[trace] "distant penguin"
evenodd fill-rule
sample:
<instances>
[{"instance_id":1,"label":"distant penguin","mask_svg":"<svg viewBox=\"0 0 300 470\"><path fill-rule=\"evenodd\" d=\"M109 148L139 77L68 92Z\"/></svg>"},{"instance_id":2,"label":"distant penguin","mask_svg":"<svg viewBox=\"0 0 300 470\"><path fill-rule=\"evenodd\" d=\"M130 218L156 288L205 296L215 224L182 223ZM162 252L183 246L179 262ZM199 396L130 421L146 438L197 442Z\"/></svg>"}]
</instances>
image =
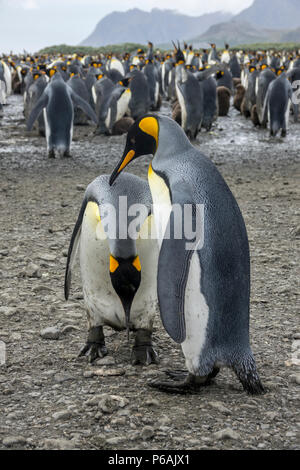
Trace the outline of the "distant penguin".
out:
<instances>
[{"instance_id":1,"label":"distant penguin","mask_svg":"<svg viewBox=\"0 0 300 470\"><path fill-rule=\"evenodd\" d=\"M217 72L216 75L217 87L225 87L230 90L231 94L232 93L234 88L232 76L230 71L225 68L224 69Z\"/></svg>"},{"instance_id":2,"label":"distant penguin","mask_svg":"<svg viewBox=\"0 0 300 470\"><path fill-rule=\"evenodd\" d=\"M241 75L241 68L236 54L233 54L230 60L229 65L231 74L234 80L235 79L240 79Z\"/></svg>"},{"instance_id":3,"label":"distant penguin","mask_svg":"<svg viewBox=\"0 0 300 470\"><path fill-rule=\"evenodd\" d=\"M48 83L45 75L37 73L33 74L33 81L24 95L24 111L25 119L28 120L32 110L37 103L44 91ZM40 136L45 136L45 125L44 116L41 112L37 119L36 123L38 132Z\"/></svg>"},{"instance_id":4,"label":"distant penguin","mask_svg":"<svg viewBox=\"0 0 300 470\"><path fill-rule=\"evenodd\" d=\"M272 81L276 79L276 76L274 72L267 68L260 72L256 80L256 107L258 118L259 123L262 127L266 127L266 121L263 116L264 106L265 100L269 85Z\"/></svg>"},{"instance_id":5,"label":"distant penguin","mask_svg":"<svg viewBox=\"0 0 300 470\"><path fill-rule=\"evenodd\" d=\"M108 113L109 103L111 98L111 94L115 86L113 82L108 78L104 77L100 74L97 81L92 88L92 92L95 104L95 111L98 119L97 128L95 131L96 134L104 134L109 132L106 120L109 118Z\"/></svg>"},{"instance_id":6,"label":"distant penguin","mask_svg":"<svg viewBox=\"0 0 300 470\"><path fill-rule=\"evenodd\" d=\"M217 87L218 105L218 115L221 116L227 116L229 111L230 105L230 101L231 93L229 89L227 87L223 86L219 86Z\"/></svg>"},{"instance_id":7,"label":"distant penguin","mask_svg":"<svg viewBox=\"0 0 300 470\"><path fill-rule=\"evenodd\" d=\"M81 99L89 103L89 94L85 83L83 79L78 74L70 77L67 83L77 95L81 97ZM74 125L88 125L88 116L79 106L75 105L74 108L74 117L73 121Z\"/></svg>"},{"instance_id":8,"label":"distant penguin","mask_svg":"<svg viewBox=\"0 0 300 470\"><path fill-rule=\"evenodd\" d=\"M205 384L219 372L220 365L232 367L247 393L259 394L264 392L257 371L249 340L250 266L249 246L244 221L236 200L219 172L212 162L191 144L180 126L173 120L165 116L146 115L136 121L128 133L123 156L111 175L110 184L114 182L129 163L141 156L152 154L153 158L148 170L148 179L154 207L154 220L157 231L159 251L157 270L157 287L160 315L165 329L174 341L181 344L189 374L180 374L185 379L180 382L155 380L151 385L163 391L185 393ZM186 230L187 224L194 227L194 232L189 235ZM183 210L187 205L191 208L185 217ZM200 219L197 224L197 213ZM178 237L179 226L181 231Z\"/></svg>"},{"instance_id":9,"label":"distant penguin","mask_svg":"<svg viewBox=\"0 0 300 470\"><path fill-rule=\"evenodd\" d=\"M203 90L197 78L190 72L183 68L180 74L176 79L176 94L181 110L181 125L189 139L195 139L201 127L203 116Z\"/></svg>"},{"instance_id":10,"label":"distant penguin","mask_svg":"<svg viewBox=\"0 0 300 470\"><path fill-rule=\"evenodd\" d=\"M220 62L220 60L216 49L216 45L215 44L211 44L211 49L208 55L208 64L213 65L219 62Z\"/></svg>"},{"instance_id":11,"label":"distant penguin","mask_svg":"<svg viewBox=\"0 0 300 470\"><path fill-rule=\"evenodd\" d=\"M105 124L107 129L107 134L111 134L120 135L123 133L127 132L130 125L134 122L133 119L124 115L127 115L129 111L129 105L131 98L131 93L130 89L116 84L110 95L109 102L108 100L107 116L105 120Z\"/></svg>"},{"instance_id":12,"label":"distant penguin","mask_svg":"<svg viewBox=\"0 0 300 470\"><path fill-rule=\"evenodd\" d=\"M31 130L35 121L43 109L46 129L46 136L48 156L54 158L56 150L61 155L70 156L70 147L72 139L73 129L74 104L82 108L95 123L97 123L97 117L89 104L74 92L64 81L59 72L57 72L48 84L31 112L27 122L27 130Z\"/></svg>"},{"instance_id":13,"label":"distant penguin","mask_svg":"<svg viewBox=\"0 0 300 470\"><path fill-rule=\"evenodd\" d=\"M214 77L209 77L201 82L202 87L203 91L203 110L202 127L208 131L212 128L212 123L217 119L218 113L218 102L217 85L216 81Z\"/></svg>"},{"instance_id":14,"label":"distant penguin","mask_svg":"<svg viewBox=\"0 0 300 470\"><path fill-rule=\"evenodd\" d=\"M242 114L246 117L250 117L252 108L256 103L256 80L260 72L254 66L250 66L249 70L247 70L245 79L242 83L246 90L244 98L241 107Z\"/></svg>"},{"instance_id":15,"label":"distant penguin","mask_svg":"<svg viewBox=\"0 0 300 470\"><path fill-rule=\"evenodd\" d=\"M150 92L148 82L146 77L144 73L136 69L130 72L129 77L130 75L129 86L131 94L131 98L129 104L130 116L135 120L141 116L149 111L151 103L150 98Z\"/></svg>"},{"instance_id":16,"label":"distant penguin","mask_svg":"<svg viewBox=\"0 0 300 470\"><path fill-rule=\"evenodd\" d=\"M109 326L118 331L127 329L128 335L130 330L135 331L135 340L131 358L132 364L141 364L146 365L159 362L151 341L154 316L157 310L157 298L156 275L158 252L156 240L151 238L151 226L153 219L151 212L151 195L147 183L139 177L125 173L120 176L120 180L110 187L108 175L99 176L87 187L77 221L70 242L65 277L65 298L68 300L71 282L71 276L77 253L79 251L82 287L88 320L88 335L86 344L79 355L88 355L90 362L107 354L103 326ZM135 217L128 215L134 204L140 212L139 219L135 224ZM124 198L128 211L124 213Z\"/></svg>"},{"instance_id":17,"label":"distant penguin","mask_svg":"<svg viewBox=\"0 0 300 470\"><path fill-rule=\"evenodd\" d=\"M290 108L293 96L293 90L285 72L281 74L281 75L270 83L266 96L264 106L264 121L268 115L270 130L270 136L276 136L280 129L281 131L281 136L285 137L287 133L289 121Z\"/></svg>"},{"instance_id":18,"label":"distant penguin","mask_svg":"<svg viewBox=\"0 0 300 470\"><path fill-rule=\"evenodd\" d=\"M147 79L149 88L150 100L150 109L154 111L160 110L159 109L161 102L161 101L159 93L159 85L157 71L153 63L152 59L146 59L146 63L143 69L143 73L144 73Z\"/></svg>"}]
</instances>

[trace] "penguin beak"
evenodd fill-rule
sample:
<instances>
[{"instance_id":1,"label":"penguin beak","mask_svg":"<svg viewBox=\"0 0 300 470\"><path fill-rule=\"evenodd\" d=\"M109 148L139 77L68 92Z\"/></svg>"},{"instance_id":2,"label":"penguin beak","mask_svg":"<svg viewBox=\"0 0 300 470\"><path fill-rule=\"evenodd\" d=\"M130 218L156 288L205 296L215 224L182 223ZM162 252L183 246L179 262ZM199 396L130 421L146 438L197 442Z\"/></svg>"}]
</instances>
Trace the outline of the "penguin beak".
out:
<instances>
[{"instance_id":1,"label":"penguin beak","mask_svg":"<svg viewBox=\"0 0 300 470\"><path fill-rule=\"evenodd\" d=\"M116 179L124 168L131 162L135 155L135 151L132 149L129 150L125 149L124 153L117 167L116 167L111 175L109 182L110 187Z\"/></svg>"}]
</instances>

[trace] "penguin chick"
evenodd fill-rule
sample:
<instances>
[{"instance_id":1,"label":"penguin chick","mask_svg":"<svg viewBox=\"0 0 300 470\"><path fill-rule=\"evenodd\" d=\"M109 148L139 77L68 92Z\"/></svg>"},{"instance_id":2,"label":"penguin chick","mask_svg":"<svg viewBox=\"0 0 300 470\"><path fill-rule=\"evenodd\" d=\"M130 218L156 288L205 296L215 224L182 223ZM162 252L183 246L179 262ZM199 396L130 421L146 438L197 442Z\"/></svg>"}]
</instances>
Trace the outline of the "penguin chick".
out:
<instances>
[{"instance_id":1,"label":"penguin chick","mask_svg":"<svg viewBox=\"0 0 300 470\"><path fill-rule=\"evenodd\" d=\"M227 116L230 106L230 101L231 93L229 89L223 86L217 88L219 116Z\"/></svg>"}]
</instances>

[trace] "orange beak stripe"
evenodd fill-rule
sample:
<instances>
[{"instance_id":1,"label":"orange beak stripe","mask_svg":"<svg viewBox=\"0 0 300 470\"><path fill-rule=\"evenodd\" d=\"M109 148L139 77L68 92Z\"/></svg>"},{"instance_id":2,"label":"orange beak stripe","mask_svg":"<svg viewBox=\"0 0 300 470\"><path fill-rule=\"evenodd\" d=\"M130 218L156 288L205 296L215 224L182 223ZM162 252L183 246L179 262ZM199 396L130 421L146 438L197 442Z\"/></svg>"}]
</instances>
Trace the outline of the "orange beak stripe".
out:
<instances>
[{"instance_id":1,"label":"orange beak stripe","mask_svg":"<svg viewBox=\"0 0 300 470\"><path fill-rule=\"evenodd\" d=\"M125 157L119 169L118 168L118 173L122 171L130 162L134 156L135 155L135 151L134 150L130 150Z\"/></svg>"}]
</instances>

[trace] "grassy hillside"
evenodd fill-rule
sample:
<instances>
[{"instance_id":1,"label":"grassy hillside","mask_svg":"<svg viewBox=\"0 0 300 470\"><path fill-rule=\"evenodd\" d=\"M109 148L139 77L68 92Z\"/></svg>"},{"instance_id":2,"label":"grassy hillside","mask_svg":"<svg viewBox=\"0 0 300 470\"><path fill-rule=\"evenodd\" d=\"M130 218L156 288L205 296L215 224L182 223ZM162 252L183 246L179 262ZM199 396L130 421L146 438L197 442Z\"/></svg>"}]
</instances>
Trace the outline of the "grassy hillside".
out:
<instances>
[{"instance_id":1,"label":"grassy hillside","mask_svg":"<svg viewBox=\"0 0 300 470\"><path fill-rule=\"evenodd\" d=\"M111 52L112 53L118 54L126 52L132 52L140 48L147 49L147 46L145 45L133 43L122 43L124 44L112 45L108 45L101 47L78 46L74 46L63 44L59 45L55 45L44 48L37 52L40 54L54 54L61 53L66 55L75 53L87 55L96 55L100 53L106 54Z\"/></svg>"}]
</instances>

